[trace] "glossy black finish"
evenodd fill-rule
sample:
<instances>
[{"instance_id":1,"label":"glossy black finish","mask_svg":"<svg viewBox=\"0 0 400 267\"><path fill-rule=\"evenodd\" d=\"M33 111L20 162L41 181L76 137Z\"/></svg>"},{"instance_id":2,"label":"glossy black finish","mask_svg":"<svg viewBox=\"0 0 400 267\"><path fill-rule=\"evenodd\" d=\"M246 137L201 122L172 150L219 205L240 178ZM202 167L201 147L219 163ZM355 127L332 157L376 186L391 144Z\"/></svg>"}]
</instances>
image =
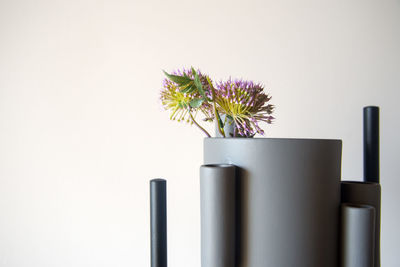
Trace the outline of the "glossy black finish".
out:
<instances>
[{"instance_id":1,"label":"glossy black finish","mask_svg":"<svg viewBox=\"0 0 400 267\"><path fill-rule=\"evenodd\" d=\"M150 181L150 200L151 238L151 267L167 267L167 219L166 196L166 180L162 179L154 179Z\"/></svg>"},{"instance_id":2,"label":"glossy black finish","mask_svg":"<svg viewBox=\"0 0 400 267\"><path fill-rule=\"evenodd\" d=\"M368 182L372 182L379 183L379 120L379 107L373 106L368 106L363 108L363 116L364 150L364 181Z\"/></svg>"}]
</instances>

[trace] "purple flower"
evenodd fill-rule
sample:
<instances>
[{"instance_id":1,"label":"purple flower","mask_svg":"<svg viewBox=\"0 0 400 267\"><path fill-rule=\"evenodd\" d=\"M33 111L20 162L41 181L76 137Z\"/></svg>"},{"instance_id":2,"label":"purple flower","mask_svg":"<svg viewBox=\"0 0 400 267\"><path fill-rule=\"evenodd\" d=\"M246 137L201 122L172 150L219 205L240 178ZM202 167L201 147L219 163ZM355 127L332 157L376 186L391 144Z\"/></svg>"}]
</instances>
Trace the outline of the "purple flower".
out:
<instances>
[{"instance_id":1,"label":"purple flower","mask_svg":"<svg viewBox=\"0 0 400 267\"><path fill-rule=\"evenodd\" d=\"M218 110L221 114L225 114L235 122L236 132L241 136L249 137L253 136L257 133L263 135L264 131L260 128L258 123L262 121L270 124L274 118L271 115L274 109L273 105L266 103L270 101L271 97L264 92L264 88L261 84L256 84L251 81L239 80L232 80L231 78L225 82L220 82L216 85L215 100L218 106Z\"/></svg>"}]
</instances>

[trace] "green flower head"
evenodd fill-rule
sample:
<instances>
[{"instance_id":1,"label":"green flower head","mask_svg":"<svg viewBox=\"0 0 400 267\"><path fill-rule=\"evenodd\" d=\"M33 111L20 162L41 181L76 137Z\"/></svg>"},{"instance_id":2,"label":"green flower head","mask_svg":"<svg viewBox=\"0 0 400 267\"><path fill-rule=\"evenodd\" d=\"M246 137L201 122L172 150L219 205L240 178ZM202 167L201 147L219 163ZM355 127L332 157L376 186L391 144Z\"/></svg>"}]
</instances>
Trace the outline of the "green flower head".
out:
<instances>
[{"instance_id":1,"label":"green flower head","mask_svg":"<svg viewBox=\"0 0 400 267\"><path fill-rule=\"evenodd\" d=\"M188 70L185 69L176 71L171 74L165 73L167 77L163 80L163 84L161 92L161 101L164 108L171 111L170 119L180 121L193 122L190 118L191 113L194 112L194 118L199 111L203 113L207 119L212 118L212 111L211 106L205 99L210 96L210 87L207 81L207 76L203 75L200 71L195 71L192 69ZM196 75L201 84L202 92L196 86Z\"/></svg>"}]
</instances>

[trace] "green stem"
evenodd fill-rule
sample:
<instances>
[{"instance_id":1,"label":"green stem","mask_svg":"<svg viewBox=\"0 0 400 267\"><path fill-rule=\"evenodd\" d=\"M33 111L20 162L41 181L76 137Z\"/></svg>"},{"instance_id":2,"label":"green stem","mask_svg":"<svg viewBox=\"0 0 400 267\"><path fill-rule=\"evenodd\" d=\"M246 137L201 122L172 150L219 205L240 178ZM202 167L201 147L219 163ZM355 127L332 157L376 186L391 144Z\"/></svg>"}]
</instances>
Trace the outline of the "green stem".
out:
<instances>
[{"instance_id":1,"label":"green stem","mask_svg":"<svg viewBox=\"0 0 400 267\"><path fill-rule=\"evenodd\" d=\"M220 122L221 120L216 107L215 97L215 93L214 88L211 82L207 76L207 80L210 86L212 94L212 99L214 111L214 115L217 121L218 129L220 133L223 137L226 137L225 134L223 127L221 127Z\"/></svg>"},{"instance_id":2,"label":"green stem","mask_svg":"<svg viewBox=\"0 0 400 267\"><path fill-rule=\"evenodd\" d=\"M196 122L190 110L188 110L188 112L193 123L205 133L207 137L211 137L211 135L201 126Z\"/></svg>"}]
</instances>

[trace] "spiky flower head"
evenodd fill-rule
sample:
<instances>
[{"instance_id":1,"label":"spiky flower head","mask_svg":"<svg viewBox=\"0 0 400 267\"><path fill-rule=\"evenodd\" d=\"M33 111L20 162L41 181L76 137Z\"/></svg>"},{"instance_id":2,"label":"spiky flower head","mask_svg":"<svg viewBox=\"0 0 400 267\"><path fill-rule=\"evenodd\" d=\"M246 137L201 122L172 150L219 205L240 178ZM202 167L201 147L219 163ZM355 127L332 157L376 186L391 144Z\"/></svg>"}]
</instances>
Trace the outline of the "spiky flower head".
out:
<instances>
[{"instance_id":1,"label":"spiky flower head","mask_svg":"<svg viewBox=\"0 0 400 267\"><path fill-rule=\"evenodd\" d=\"M193 69L187 69L177 70L172 73L172 75L165 73L168 77L163 80L163 84L161 92L161 101L164 108L171 111L170 119L179 121L194 122L190 120L191 112L195 111L193 115L195 117L198 111L202 112L209 120L213 117L211 105L206 101L199 101L202 97L199 90L195 90L195 75L197 74L200 82L204 91L204 95L209 98L211 95L211 91L210 86L207 80L207 76L203 74L198 70L196 71Z\"/></svg>"},{"instance_id":2,"label":"spiky flower head","mask_svg":"<svg viewBox=\"0 0 400 267\"><path fill-rule=\"evenodd\" d=\"M225 114L235 122L235 130L239 136L249 137L253 136L257 133L263 135L264 131L259 127L258 122L262 121L270 124L274 118L271 115L274 109L274 105L266 104L270 101L271 97L264 92L264 87L260 84L250 81L229 79L227 82L220 82L216 85L215 100L218 105L218 109L221 114Z\"/></svg>"}]
</instances>

